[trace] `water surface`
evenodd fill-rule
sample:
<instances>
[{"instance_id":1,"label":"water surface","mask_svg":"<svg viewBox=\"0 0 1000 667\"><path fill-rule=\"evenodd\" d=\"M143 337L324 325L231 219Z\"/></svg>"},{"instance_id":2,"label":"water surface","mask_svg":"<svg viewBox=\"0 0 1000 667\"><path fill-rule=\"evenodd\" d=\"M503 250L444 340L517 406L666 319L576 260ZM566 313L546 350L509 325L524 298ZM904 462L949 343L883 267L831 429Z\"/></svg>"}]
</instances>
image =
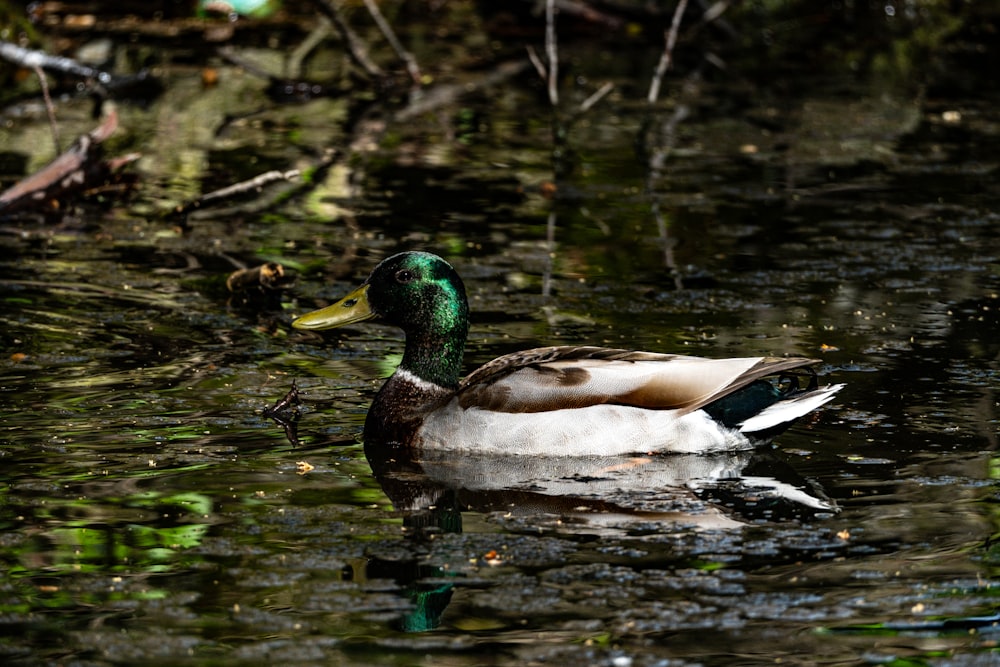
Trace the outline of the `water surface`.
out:
<instances>
[{"instance_id":1,"label":"water surface","mask_svg":"<svg viewBox=\"0 0 1000 667\"><path fill-rule=\"evenodd\" d=\"M193 180L177 167L185 152L146 148L146 188L133 201L58 227L19 222L3 235L0 488L0 652L7 664L548 664L558 661L619 665L858 664L985 664L997 658L997 315L1000 304L996 99L927 100L916 96L807 95L775 109L767 97L725 114L700 107L681 127L659 171L633 149L649 113L623 93L613 95L567 133L568 156L553 153L549 112L528 72L495 95L393 129L362 164L332 168L316 190L258 213L206 213L183 229L154 213L172 193L258 172L244 156L289 163L344 140L339 101L324 100L265 112L279 120L200 137L206 171ZM477 459L426 462L421 468L372 471L358 440L369 401L402 352L398 333L375 324L318 335L291 330L291 317L348 293L384 255L413 247L441 253L465 276L473 312L468 368L508 351L539 345L590 343L710 356L801 354L822 359L821 374L848 385L835 402L759 451L730 456L516 464ZM275 308L242 307L224 288L228 272L265 261L279 261L299 276ZM264 414L295 382L302 399L297 443ZM174 99L150 110L124 107L121 122L135 142L173 113ZM705 95L726 97L725 85L706 83ZM443 122L460 133L431 142Z\"/></svg>"}]
</instances>

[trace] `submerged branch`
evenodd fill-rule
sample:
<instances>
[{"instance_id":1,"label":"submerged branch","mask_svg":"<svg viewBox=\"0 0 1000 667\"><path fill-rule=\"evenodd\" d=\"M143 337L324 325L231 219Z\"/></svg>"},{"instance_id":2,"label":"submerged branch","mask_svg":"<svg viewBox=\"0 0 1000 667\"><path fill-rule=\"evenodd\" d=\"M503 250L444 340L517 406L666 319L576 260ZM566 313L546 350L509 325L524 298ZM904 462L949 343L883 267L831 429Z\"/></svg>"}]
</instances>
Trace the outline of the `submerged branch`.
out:
<instances>
[{"instance_id":1,"label":"submerged branch","mask_svg":"<svg viewBox=\"0 0 1000 667\"><path fill-rule=\"evenodd\" d=\"M496 68L479 80L463 84L443 84L426 89L419 99L415 100L395 114L394 120L398 122L407 120L419 115L451 104L456 100L464 96L498 84L518 74L528 67L523 60L501 62Z\"/></svg>"},{"instance_id":2,"label":"submerged branch","mask_svg":"<svg viewBox=\"0 0 1000 667\"><path fill-rule=\"evenodd\" d=\"M277 400L273 406L268 407L263 410L264 416L271 419L274 423L282 428L290 445L294 447L300 446L301 442L298 436L297 424L301 417L299 407L301 403L296 382L293 380L290 388L283 398Z\"/></svg>"},{"instance_id":3,"label":"submerged branch","mask_svg":"<svg viewBox=\"0 0 1000 667\"><path fill-rule=\"evenodd\" d=\"M602 99L614 89L615 85L614 83L609 81L604 83L600 88L588 97L580 104L579 113L585 113L591 109L594 105Z\"/></svg>"}]
</instances>

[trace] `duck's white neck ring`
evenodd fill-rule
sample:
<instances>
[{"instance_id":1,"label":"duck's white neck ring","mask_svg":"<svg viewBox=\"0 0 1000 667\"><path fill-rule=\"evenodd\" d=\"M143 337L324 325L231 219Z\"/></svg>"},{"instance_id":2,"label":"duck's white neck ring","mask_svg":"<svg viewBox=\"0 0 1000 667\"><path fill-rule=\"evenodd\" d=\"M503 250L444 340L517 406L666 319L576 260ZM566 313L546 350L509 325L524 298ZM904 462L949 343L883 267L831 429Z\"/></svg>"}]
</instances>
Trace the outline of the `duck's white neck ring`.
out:
<instances>
[{"instance_id":1,"label":"duck's white neck ring","mask_svg":"<svg viewBox=\"0 0 1000 667\"><path fill-rule=\"evenodd\" d=\"M425 380L412 372L403 368L397 368L394 375L400 380L416 386L422 391L429 392L438 392L447 391L447 389L435 383Z\"/></svg>"}]
</instances>

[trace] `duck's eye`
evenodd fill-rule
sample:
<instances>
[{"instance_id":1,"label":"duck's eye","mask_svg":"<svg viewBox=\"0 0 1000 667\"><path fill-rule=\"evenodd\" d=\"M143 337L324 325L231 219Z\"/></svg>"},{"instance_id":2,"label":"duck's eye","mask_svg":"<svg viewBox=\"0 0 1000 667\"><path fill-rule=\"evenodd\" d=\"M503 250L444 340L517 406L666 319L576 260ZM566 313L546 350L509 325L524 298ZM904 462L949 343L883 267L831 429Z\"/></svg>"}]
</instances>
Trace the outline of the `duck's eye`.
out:
<instances>
[{"instance_id":1,"label":"duck's eye","mask_svg":"<svg viewBox=\"0 0 1000 667\"><path fill-rule=\"evenodd\" d=\"M407 284L413 281L416 277L414 273L409 270L404 269L398 271L395 276L396 281L401 284Z\"/></svg>"}]
</instances>

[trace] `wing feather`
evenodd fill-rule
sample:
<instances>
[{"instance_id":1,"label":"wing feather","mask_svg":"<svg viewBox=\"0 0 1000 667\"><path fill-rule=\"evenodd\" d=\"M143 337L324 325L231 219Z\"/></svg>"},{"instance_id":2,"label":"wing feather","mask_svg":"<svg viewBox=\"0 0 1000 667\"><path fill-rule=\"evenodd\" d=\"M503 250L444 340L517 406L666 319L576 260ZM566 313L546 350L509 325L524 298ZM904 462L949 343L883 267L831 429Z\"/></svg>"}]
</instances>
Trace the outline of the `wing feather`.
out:
<instances>
[{"instance_id":1,"label":"wing feather","mask_svg":"<svg viewBox=\"0 0 1000 667\"><path fill-rule=\"evenodd\" d=\"M603 404L627 405L651 409L672 409L691 412L736 391L761 378L814 365L818 360L803 358L747 358L713 359L603 348L566 346L534 349L501 357L483 366L462 382L457 398L462 408L475 407L502 412L538 412Z\"/></svg>"}]
</instances>

